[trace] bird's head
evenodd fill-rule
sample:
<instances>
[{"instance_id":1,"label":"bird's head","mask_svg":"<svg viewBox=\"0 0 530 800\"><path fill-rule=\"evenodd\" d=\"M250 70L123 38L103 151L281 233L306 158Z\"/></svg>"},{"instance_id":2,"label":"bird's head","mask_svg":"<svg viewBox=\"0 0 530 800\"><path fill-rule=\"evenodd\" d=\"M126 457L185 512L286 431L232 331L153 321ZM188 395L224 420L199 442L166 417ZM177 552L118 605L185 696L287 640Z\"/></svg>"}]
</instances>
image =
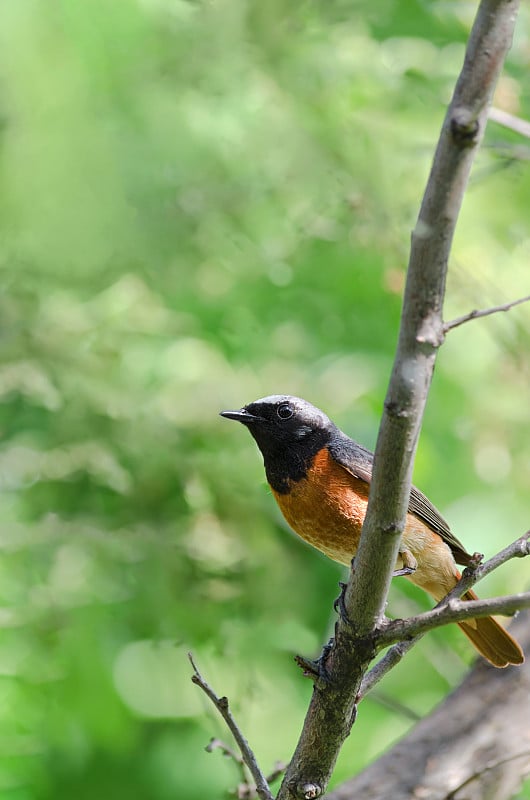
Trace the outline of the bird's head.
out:
<instances>
[{"instance_id":1,"label":"bird's head","mask_svg":"<svg viewBox=\"0 0 530 800\"><path fill-rule=\"evenodd\" d=\"M316 452L328 442L336 428L329 418L320 410L308 402L300 398L288 395L272 395L255 401L236 411L222 411L221 416L238 421L246 426L257 443L266 461L288 451L297 451L301 454Z\"/></svg>"}]
</instances>

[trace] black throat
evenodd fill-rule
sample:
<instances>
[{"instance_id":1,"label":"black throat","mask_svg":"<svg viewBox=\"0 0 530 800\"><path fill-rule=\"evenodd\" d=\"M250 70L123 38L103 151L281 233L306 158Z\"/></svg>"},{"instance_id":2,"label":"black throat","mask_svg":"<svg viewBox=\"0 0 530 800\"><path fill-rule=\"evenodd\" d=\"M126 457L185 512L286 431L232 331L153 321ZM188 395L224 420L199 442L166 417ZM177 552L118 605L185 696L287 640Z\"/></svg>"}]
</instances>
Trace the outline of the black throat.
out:
<instances>
[{"instance_id":1,"label":"black throat","mask_svg":"<svg viewBox=\"0 0 530 800\"><path fill-rule=\"evenodd\" d=\"M330 432L325 430L304 430L303 435L295 438L290 436L282 437L272 437L258 427L249 427L250 432L256 441L264 459L264 463L267 479L271 487L280 494L286 494L290 492L290 483L299 481L305 477L316 455L330 441Z\"/></svg>"}]
</instances>

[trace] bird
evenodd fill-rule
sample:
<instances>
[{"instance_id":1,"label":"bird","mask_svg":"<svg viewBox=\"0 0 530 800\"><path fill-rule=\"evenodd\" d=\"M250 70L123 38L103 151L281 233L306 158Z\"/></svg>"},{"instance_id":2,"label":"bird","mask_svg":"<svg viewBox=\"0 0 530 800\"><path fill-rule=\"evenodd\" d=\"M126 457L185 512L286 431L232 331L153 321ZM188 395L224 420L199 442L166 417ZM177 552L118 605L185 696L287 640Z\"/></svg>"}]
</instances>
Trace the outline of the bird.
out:
<instances>
[{"instance_id":1,"label":"bird","mask_svg":"<svg viewBox=\"0 0 530 800\"><path fill-rule=\"evenodd\" d=\"M341 431L324 412L302 398L289 395L272 395L254 401L237 410L220 412L221 416L242 423L250 432L263 456L266 477L274 497L287 523L298 536L338 563L349 566L356 553L366 512L373 465L373 453ZM438 510L420 490L412 485L406 519L394 575L401 575L424 590L438 603L462 578L456 564L468 566L473 558L455 536ZM479 653L496 668L524 663L524 655L518 642L492 617L482 617L457 623ZM461 597L468 601L479 599L471 589Z\"/></svg>"}]
</instances>

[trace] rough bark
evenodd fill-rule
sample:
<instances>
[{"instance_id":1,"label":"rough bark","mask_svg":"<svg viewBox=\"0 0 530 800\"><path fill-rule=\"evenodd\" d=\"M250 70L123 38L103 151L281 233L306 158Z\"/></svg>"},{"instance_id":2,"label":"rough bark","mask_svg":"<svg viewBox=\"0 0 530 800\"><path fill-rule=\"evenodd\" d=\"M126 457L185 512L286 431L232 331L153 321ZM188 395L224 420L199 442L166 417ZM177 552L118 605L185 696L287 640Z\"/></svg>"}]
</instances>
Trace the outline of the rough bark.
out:
<instances>
[{"instance_id":1,"label":"rough bark","mask_svg":"<svg viewBox=\"0 0 530 800\"><path fill-rule=\"evenodd\" d=\"M329 800L357 800L364 797L373 800L474 800L508 800L516 795L525 776L530 773L530 658L523 666L498 670L479 660L460 686L433 712L417 724L408 735L359 775L338 787L328 795ZM521 612L510 629L518 638L526 652L530 652L530 611Z\"/></svg>"}]
</instances>

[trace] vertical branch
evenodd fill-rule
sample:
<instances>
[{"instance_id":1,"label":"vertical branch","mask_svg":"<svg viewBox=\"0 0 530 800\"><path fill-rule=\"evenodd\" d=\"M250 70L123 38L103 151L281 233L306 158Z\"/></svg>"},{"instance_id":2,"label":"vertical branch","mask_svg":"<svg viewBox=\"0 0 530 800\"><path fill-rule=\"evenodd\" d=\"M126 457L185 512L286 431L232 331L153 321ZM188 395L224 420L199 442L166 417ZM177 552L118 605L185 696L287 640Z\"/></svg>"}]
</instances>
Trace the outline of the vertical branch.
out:
<instances>
[{"instance_id":1,"label":"vertical branch","mask_svg":"<svg viewBox=\"0 0 530 800\"><path fill-rule=\"evenodd\" d=\"M479 658L461 685L453 692L430 714L415 725L406 736L360 773L332 791L328 800L351 800L355 798L368 798L372 800L407 800L424 797L434 800L478 799L487 797L501 800L518 796L522 778L530 772L530 658L521 667L496 670ZM530 612L521 612L509 631L515 634L526 650L530 647Z\"/></svg>"},{"instance_id":2,"label":"vertical branch","mask_svg":"<svg viewBox=\"0 0 530 800\"><path fill-rule=\"evenodd\" d=\"M373 655L373 632L384 616L385 603L405 521L409 498L414 456L437 351L443 340L443 304L448 260L457 219L474 156L483 135L492 94L512 37L519 0L481 0L468 44L463 67L444 121L416 226L413 233L398 345L377 443L369 504L357 556L344 596L346 615L355 625L339 618L336 628L335 645L326 661L327 681L317 681L299 742L278 795L278 800L317 798L324 792L343 742L348 735L355 717L356 701L362 678Z\"/></svg>"},{"instance_id":3,"label":"vertical branch","mask_svg":"<svg viewBox=\"0 0 530 800\"><path fill-rule=\"evenodd\" d=\"M413 231L398 345L377 443L369 507L356 561L358 569L348 588L347 606L352 618L377 623L382 616L408 504L415 451L437 351L443 340L443 305L448 260L457 220L475 153L484 133L491 97L507 51L511 43L518 4L517 0L482 0L468 43L463 67L444 121L417 222ZM370 608L365 616L366 602Z\"/></svg>"}]
</instances>

